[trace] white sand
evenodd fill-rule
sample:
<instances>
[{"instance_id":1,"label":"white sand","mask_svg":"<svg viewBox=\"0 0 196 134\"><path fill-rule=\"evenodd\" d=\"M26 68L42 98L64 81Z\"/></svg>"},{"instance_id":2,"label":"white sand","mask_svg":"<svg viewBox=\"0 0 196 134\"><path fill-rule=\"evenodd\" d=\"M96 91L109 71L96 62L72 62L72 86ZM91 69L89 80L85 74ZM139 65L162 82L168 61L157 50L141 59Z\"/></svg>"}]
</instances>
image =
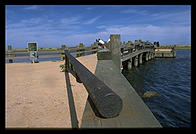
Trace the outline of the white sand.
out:
<instances>
[{"instance_id":1,"label":"white sand","mask_svg":"<svg viewBox=\"0 0 196 134\"><path fill-rule=\"evenodd\" d=\"M63 61L54 62L50 61L31 64L33 63L16 63L6 64L6 123L6 127L28 127L32 128L39 127L47 127L52 128L56 127L61 128L71 128L71 121L69 104L65 79L64 72L60 72L61 70L59 66L65 62ZM81 121L87 97L87 92L82 83L77 83L74 77L70 74L69 74L75 105L77 116L79 122L79 126L81 125ZM80 57L77 59L83 64L94 74L95 71L97 60L96 54Z\"/></svg>"}]
</instances>

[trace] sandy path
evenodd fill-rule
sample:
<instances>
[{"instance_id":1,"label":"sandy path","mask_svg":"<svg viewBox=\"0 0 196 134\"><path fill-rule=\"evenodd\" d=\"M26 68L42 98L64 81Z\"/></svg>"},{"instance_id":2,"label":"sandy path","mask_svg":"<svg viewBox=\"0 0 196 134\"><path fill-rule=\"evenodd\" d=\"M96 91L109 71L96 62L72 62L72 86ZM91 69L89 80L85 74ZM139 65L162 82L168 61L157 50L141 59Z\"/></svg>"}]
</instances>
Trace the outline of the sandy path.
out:
<instances>
[{"instance_id":1,"label":"sandy path","mask_svg":"<svg viewBox=\"0 0 196 134\"><path fill-rule=\"evenodd\" d=\"M36 64L26 63L18 63L6 64L6 127L53 127L68 128L72 127L71 122L70 111L64 73L59 71L61 70L59 66L65 62L61 61L55 62L50 61L48 62L41 62ZM86 102L87 94L86 90L82 84L76 82L74 77L70 74L69 74L71 85L73 95L74 99L78 122L80 127L83 113ZM90 71L94 73L95 71L97 61L96 54L92 54L94 55L84 56L77 59L87 67Z\"/></svg>"}]
</instances>

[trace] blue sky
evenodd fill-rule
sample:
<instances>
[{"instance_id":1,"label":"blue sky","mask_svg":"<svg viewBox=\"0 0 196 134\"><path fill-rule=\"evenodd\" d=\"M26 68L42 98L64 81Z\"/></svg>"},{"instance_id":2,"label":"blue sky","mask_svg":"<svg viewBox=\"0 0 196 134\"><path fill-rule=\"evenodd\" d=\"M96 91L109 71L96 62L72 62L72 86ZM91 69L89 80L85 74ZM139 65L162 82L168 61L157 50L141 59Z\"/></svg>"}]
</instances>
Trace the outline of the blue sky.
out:
<instances>
[{"instance_id":1,"label":"blue sky","mask_svg":"<svg viewBox=\"0 0 196 134\"><path fill-rule=\"evenodd\" d=\"M6 5L6 49L8 44L11 44L13 48L27 48L27 42L37 42L40 47L59 47L63 44L70 46L75 46L82 42L85 46L89 46L98 38L108 41L110 34L121 34L121 41L127 41L131 40L133 42L137 39L148 40L152 42L158 41L162 44L191 44L191 5Z\"/></svg>"}]
</instances>

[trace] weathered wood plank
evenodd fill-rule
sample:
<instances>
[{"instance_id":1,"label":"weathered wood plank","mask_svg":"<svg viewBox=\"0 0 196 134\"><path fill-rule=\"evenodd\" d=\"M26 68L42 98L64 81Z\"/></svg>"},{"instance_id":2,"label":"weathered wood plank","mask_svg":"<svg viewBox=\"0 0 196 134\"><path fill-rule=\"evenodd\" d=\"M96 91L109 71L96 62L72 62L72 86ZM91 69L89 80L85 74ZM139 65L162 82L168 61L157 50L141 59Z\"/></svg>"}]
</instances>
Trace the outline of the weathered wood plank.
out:
<instances>
[{"instance_id":1,"label":"weathered wood plank","mask_svg":"<svg viewBox=\"0 0 196 134\"><path fill-rule=\"evenodd\" d=\"M122 102L121 98L106 85L99 79L93 74L83 65L77 60L72 56L69 54L67 50L65 50L65 55L68 62L73 66L74 70L77 74L77 75L85 87L90 97L92 103L94 107L101 116L105 118L110 118L114 117L118 115L122 109Z\"/></svg>"},{"instance_id":2,"label":"weathered wood plank","mask_svg":"<svg viewBox=\"0 0 196 134\"><path fill-rule=\"evenodd\" d=\"M93 113L92 109L88 103L87 101L86 105L85 110L83 114L82 124L81 127L83 128L94 127L111 128L118 127L122 128L126 127L131 128L136 128L157 127L161 127L160 123L158 122L150 110L139 96L134 89L126 79L119 71L119 70L114 63L110 60L99 60L96 68L95 75L99 78L109 87L117 94L120 96L123 101L123 108L119 116L113 118L107 119L103 119L98 117ZM95 120L97 123L99 119L102 125L100 126L93 125L89 126L88 124L94 124ZM90 116L87 115L92 115Z\"/></svg>"},{"instance_id":3,"label":"weathered wood plank","mask_svg":"<svg viewBox=\"0 0 196 134\"><path fill-rule=\"evenodd\" d=\"M47 54L45 55L40 55L39 58L57 58L62 57L62 54L64 54L64 51L58 50L60 51L53 51L55 50L51 51L44 51L40 50L39 49L38 54L40 53L43 54ZM29 55L29 52L25 51L27 52L17 51L13 51L14 56L13 54L12 58L15 59L25 59L30 57L28 56L16 56L14 55L21 54L25 54ZM82 53L91 52L95 52L99 50L101 50L96 48L96 49L89 50L93 47L86 47L86 51L74 52L70 53L73 55ZM7 50L5 54L5 59L8 59L8 55ZM52 54L52 55L49 53L55 53L57 54Z\"/></svg>"}]
</instances>

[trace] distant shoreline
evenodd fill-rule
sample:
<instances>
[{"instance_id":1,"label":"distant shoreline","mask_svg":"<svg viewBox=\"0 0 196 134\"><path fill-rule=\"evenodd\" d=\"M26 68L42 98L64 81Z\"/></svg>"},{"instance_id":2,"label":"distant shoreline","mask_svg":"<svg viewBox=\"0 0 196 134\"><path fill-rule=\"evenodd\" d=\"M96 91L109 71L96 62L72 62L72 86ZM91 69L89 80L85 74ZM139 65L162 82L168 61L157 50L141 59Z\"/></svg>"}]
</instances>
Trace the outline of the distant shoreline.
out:
<instances>
[{"instance_id":1,"label":"distant shoreline","mask_svg":"<svg viewBox=\"0 0 196 134\"><path fill-rule=\"evenodd\" d=\"M186 50L191 49L191 45L175 45L175 48L177 50ZM160 45L160 47L163 47L174 46L174 45Z\"/></svg>"},{"instance_id":2,"label":"distant shoreline","mask_svg":"<svg viewBox=\"0 0 196 134\"><path fill-rule=\"evenodd\" d=\"M179 45L177 46L176 44L176 49L184 49L182 50L187 49L191 49L191 45L185 45L181 46Z\"/></svg>"}]
</instances>

